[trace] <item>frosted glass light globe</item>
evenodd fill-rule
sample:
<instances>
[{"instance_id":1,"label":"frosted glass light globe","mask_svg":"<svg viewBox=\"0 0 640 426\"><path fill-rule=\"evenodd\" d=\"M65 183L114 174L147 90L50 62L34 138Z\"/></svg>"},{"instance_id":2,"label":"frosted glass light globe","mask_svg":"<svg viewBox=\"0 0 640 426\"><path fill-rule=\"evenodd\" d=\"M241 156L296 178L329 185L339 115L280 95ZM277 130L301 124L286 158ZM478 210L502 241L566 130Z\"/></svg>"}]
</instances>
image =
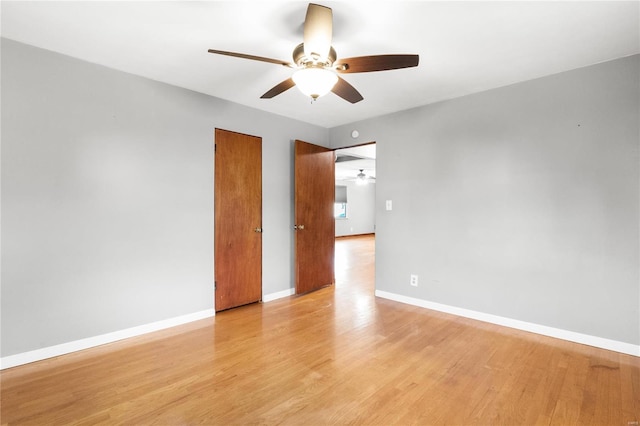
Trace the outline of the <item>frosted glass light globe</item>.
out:
<instances>
[{"instance_id":1,"label":"frosted glass light globe","mask_svg":"<svg viewBox=\"0 0 640 426\"><path fill-rule=\"evenodd\" d=\"M317 67L309 67L298 70L293 74L292 78L298 88L302 93L315 99L328 93L338 81L338 77L336 73L328 69Z\"/></svg>"}]
</instances>

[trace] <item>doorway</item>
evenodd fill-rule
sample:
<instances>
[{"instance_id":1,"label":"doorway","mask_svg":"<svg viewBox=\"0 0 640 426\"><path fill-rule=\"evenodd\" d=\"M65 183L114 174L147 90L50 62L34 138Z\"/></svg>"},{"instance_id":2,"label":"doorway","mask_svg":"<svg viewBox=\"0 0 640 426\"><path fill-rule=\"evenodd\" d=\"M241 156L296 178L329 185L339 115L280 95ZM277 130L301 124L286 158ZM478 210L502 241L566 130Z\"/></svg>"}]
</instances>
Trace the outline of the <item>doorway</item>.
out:
<instances>
[{"instance_id":1,"label":"doorway","mask_svg":"<svg viewBox=\"0 0 640 426\"><path fill-rule=\"evenodd\" d=\"M371 142L364 144L336 149L336 161L335 174L336 196L334 209L335 223L335 264L336 286L349 285L342 280L347 276L351 276L349 270L354 267L352 259L360 259L368 254L375 259L376 200L376 142ZM373 274L369 280L374 283ZM363 253L354 253L354 251L363 251ZM368 271L374 271L372 266Z\"/></svg>"},{"instance_id":2,"label":"doorway","mask_svg":"<svg viewBox=\"0 0 640 426\"><path fill-rule=\"evenodd\" d=\"M341 236L366 235L373 237L375 233L375 170L376 146L374 142L336 150L296 140L295 144L294 163L295 186L294 190L295 220L294 224L295 234L294 240L295 260L295 293L299 295L319 289L335 283L336 273L335 267L336 225L337 220L344 220L349 226L349 232ZM344 185L344 199L338 199L336 180L337 176ZM352 187L352 199L348 200L349 186ZM342 210L342 217L336 218Z\"/></svg>"}]
</instances>

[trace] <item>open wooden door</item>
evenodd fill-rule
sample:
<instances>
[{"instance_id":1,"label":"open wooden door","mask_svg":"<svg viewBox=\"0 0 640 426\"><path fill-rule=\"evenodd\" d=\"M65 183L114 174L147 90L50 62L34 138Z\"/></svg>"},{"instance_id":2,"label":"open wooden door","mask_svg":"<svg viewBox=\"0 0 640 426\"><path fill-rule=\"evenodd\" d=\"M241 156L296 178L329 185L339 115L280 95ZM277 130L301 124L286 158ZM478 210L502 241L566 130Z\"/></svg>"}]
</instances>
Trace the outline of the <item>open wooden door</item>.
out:
<instances>
[{"instance_id":1,"label":"open wooden door","mask_svg":"<svg viewBox=\"0 0 640 426\"><path fill-rule=\"evenodd\" d=\"M215 309L219 311L259 301L262 297L262 169L261 138L222 130L215 129L215 142L214 221L215 233L214 237Z\"/></svg>"},{"instance_id":2,"label":"open wooden door","mask_svg":"<svg viewBox=\"0 0 640 426\"><path fill-rule=\"evenodd\" d=\"M301 294L334 284L335 221L334 216L335 184L334 167L335 169L334 151L323 147L296 140L295 145L295 256L296 294Z\"/></svg>"}]
</instances>

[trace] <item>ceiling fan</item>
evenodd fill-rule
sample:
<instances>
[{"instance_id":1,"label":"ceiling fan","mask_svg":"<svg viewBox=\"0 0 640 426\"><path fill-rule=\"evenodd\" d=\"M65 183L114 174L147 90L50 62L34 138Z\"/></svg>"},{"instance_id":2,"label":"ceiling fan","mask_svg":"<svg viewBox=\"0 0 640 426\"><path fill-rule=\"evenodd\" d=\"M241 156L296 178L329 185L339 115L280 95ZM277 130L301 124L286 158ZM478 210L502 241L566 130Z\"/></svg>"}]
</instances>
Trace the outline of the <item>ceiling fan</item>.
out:
<instances>
[{"instance_id":1,"label":"ceiling fan","mask_svg":"<svg viewBox=\"0 0 640 426\"><path fill-rule=\"evenodd\" d=\"M369 183L376 183L376 177L372 175L366 174L364 173L365 169L358 169L360 172L354 175L354 171L349 171L347 175L345 174L340 177L336 174L336 181L350 181L354 182L358 185L366 185Z\"/></svg>"},{"instance_id":2,"label":"ceiling fan","mask_svg":"<svg viewBox=\"0 0 640 426\"><path fill-rule=\"evenodd\" d=\"M311 3L307 9L304 25L303 41L293 51L293 62L233 52L211 49L207 52L212 53L282 65L296 70L291 77L276 85L260 97L264 99L270 99L286 91L295 85L305 94L309 96L314 100L330 91L351 103L356 103L364 99L362 95L350 84L337 74L358 73L391 70L418 66L419 56L414 54L393 54L365 56L337 59L337 53L331 45L332 39L333 17L331 8Z\"/></svg>"},{"instance_id":3,"label":"ceiling fan","mask_svg":"<svg viewBox=\"0 0 640 426\"><path fill-rule=\"evenodd\" d=\"M355 180L356 184L361 185L365 185L371 181L375 181L375 177L371 176L367 176L364 172L364 169L359 169L359 173L356 176Z\"/></svg>"}]
</instances>

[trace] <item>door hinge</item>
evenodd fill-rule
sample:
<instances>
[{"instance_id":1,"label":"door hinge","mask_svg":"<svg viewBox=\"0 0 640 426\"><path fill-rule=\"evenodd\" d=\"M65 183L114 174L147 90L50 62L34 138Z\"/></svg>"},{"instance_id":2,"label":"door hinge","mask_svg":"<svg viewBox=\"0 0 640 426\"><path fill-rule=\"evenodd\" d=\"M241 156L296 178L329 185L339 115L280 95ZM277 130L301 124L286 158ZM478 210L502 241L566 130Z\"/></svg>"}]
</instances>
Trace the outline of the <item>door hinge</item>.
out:
<instances>
[{"instance_id":1,"label":"door hinge","mask_svg":"<svg viewBox=\"0 0 640 426\"><path fill-rule=\"evenodd\" d=\"M214 291L218 290L217 289L217 281L214 281Z\"/></svg>"},{"instance_id":2,"label":"door hinge","mask_svg":"<svg viewBox=\"0 0 640 426\"><path fill-rule=\"evenodd\" d=\"M217 144L214 144L214 154L217 150Z\"/></svg>"}]
</instances>

